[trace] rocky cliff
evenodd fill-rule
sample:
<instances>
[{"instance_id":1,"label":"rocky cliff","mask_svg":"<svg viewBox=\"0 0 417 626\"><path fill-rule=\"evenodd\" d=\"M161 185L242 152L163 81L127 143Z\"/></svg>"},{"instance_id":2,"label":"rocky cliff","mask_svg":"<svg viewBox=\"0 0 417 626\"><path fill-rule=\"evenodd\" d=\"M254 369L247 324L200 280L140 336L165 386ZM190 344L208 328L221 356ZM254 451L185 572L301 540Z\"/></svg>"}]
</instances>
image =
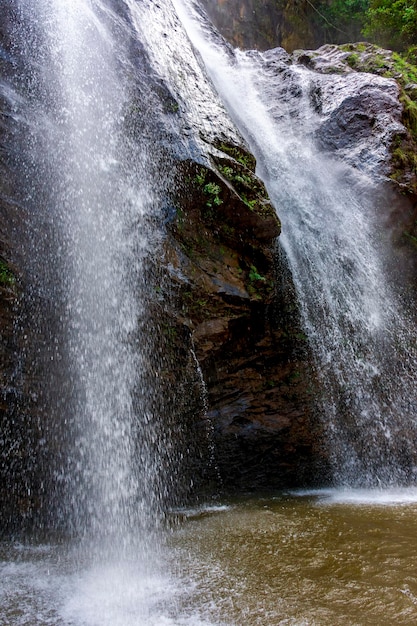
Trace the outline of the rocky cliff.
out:
<instances>
[{"instance_id":1,"label":"rocky cliff","mask_svg":"<svg viewBox=\"0 0 417 626\"><path fill-rule=\"evenodd\" d=\"M315 375L297 313L297 304L285 264L277 254L273 273L273 238L278 231L262 187L253 175L253 163L242 141L237 144L213 135L207 145L208 169L189 162L182 163L174 202L178 210L169 230L176 243L167 256L173 266L181 316L174 315L177 321L189 329L207 386L208 398L207 415L213 427L215 462L225 484L240 488L298 485L326 479L326 449L316 403ZM362 193L372 211L387 267L387 279L402 285L412 311L415 256L413 248L415 151L412 116L412 68L398 69L398 58L373 46L360 45L326 46L316 51L297 51L289 56L282 48L251 56L259 65L259 75L268 76L268 93L277 118L281 116L280 107L289 108L294 121L305 115L314 115L314 142L320 151L362 172ZM289 71L299 65L308 68L301 81L297 71Z\"/></svg>"},{"instance_id":2,"label":"rocky cliff","mask_svg":"<svg viewBox=\"0 0 417 626\"><path fill-rule=\"evenodd\" d=\"M312 469L326 464L314 408L314 377L286 264L276 243L281 225L263 184L255 174L255 160L234 126L196 58L176 16L153 3L141 6L141 43L127 16L116 17L113 28L122 28L131 56L132 73L131 99L126 104L123 122L127 145L149 141L149 175L154 178L159 206L154 247L146 263L146 276L139 276L146 315L137 329L151 338L144 356L149 368L142 378L147 387L148 403L161 437L157 448L167 479L162 496L169 504L206 485L233 490L308 484L318 476ZM0 318L2 323L1 485L0 494L2 527L65 525L71 506L65 491L72 461L67 455L74 428L76 376L68 354L65 249L54 214L54 192L42 137L38 132L44 121L54 137L57 131L53 95L41 81L44 74L36 56L25 56L25 43L9 40L17 19L10 8L10 19L3 22L2 39L1 212ZM31 116L42 110L41 125L32 127ZM34 45L39 43L33 28Z\"/></svg>"},{"instance_id":3,"label":"rocky cliff","mask_svg":"<svg viewBox=\"0 0 417 626\"><path fill-rule=\"evenodd\" d=\"M255 173L255 159L226 113L186 39L177 18L152 3L148 33L143 19L145 47L134 44L133 30L128 28L137 73L124 119L129 142L151 135L153 163L150 169L159 187L159 235L148 261L147 321L142 331L154 336L153 351L146 355L149 363L148 383L155 414L161 414L165 432L159 452L176 491L179 473L184 477L183 493L212 482L230 490L308 485L327 478L327 453L315 402L316 378L305 336L301 330L298 307L287 265L279 245L279 207L272 207L264 186ZM54 483L53 468L64 454L66 421L71 401L71 378L63 351L49 346L57 340L62 314L55 306L61 287L59 263L34 264L29 254L45 236L49 262L54 258L53 226L26 217L43 199L27 196L20 181L38 176L38 168L22 171L18 151L23 148L30 122L19 115L22 95L8 56L11 49L5 21L1 116L1 216L0 317L2 332L1 502L4 520L32 519L46 492L61 488ZM259 56L259 69L269 73L272 102L278 111L290 94L293 108L302 94L288 68L300 64L310 68L309 100L320 121L315 139L322 149L360 168L375 184L371 192L383 196L383 223L395 224L396 242L406 230L409 242L416 238L413 204L415 188L414 81L399 87L398 77L386 78L369 74L366 49L329 47L314 51L298 51L291 57L279 49ZM151 98L152 107L141 105L144 95ZM180 454L170 455L173 447L180 448ZM6 76L14 77L13 91ZM153 45L146 51L146 38Z\"/></svg>"},{"instance_id":4,"label":"rocky cliff","mask_svg":"<svg viewBox=\"0 0 417 626\"><path fill-rule=\"evenodd\" d=\"M314 48L328 42L339 43L359 40L361 23L357 13L361 9L353 3L342 12L342 24L332 17L322 14L323 3L313 3L306 0L289 1L285 0L202 0L202 4L223 36L235 46L245 49L265 50L280 46L290 52L299 48Z\"/></svg>"},{"instance_id":5,"label":"rocky cliff","mask_svg":"<svg viewBox=\"0 0 417 626\"><path fill-rule=\"evenodd\" d=\"M171 93L177 104L173 117L179 125L179 141L191 147L175 155L166 191L169 199L166 235L162 249L163 258L159 308L166 334L165 351L174 355L176 367L181 368L177 354L187 345L186 354L194 353L204 379L206 406L189 410L192 433L196 423L200 434L205 432L206 453L197 452L211 468L211 477L230 489L302 485L318 479L318 466L325 472L326 458L314 404L314 379L305 336L301 330L297 304L285 260L280 251L277 239L280 231L279 207L272 207L264 186L255 173L255 159L231 121L196 59L179 50L180 64L172 56L168 41L162 36L157 46L167 48L165 67L159 66L160 75L169 77ZM181 84L181 67L187 70L186 102ZM196 474L202 473L197 463ZM167 32L165 23L160 32Z\"/></svg>"},{"instance_id":6,"label":"rocky cliff","mask_svg":"<svg viewBox=\"0 0 417 626\"><path fill-rule=\"evenodd\" d=\"M323 150L329 151L368 175L378 184L374 191L379 220L385 224L385 234L389 236L395 254L399 255L402 274L407 268L411 271L410 280L414 283L417 206L417 68L403 59L399 54L368 43L326 45L314 51L296 51L293 55L295 62L307 66L316 77L310 95L312 104L322 120L317 131L317 140Z\"/></svg>"},{"instance_id":7,"label":"rocky cliff","mask_svg":"<svg viewBox=\"0 0 417 626\"><path fill-rule=\"evenodd\" d=\"M243 144L221 143L210 147L212 163L207 168L187 160L177 169L178 183L175 198L176 212L166 244L165 258L170 271L170 289L178 295L172 313L174 328L183 327L178 335L184 338L184 328L201 367L207 392L207 404L202 416L207 423L208 435L212 437L212 462L223 486L229 489L245 489L309 484L320 453L320 428L313 416L314 376L309 365L306 339L300 328L296 303L289 275L276 242L280 227L275 210L270 204L264 186L254 174L254 160Z\"/></svg>"}]
</instances>

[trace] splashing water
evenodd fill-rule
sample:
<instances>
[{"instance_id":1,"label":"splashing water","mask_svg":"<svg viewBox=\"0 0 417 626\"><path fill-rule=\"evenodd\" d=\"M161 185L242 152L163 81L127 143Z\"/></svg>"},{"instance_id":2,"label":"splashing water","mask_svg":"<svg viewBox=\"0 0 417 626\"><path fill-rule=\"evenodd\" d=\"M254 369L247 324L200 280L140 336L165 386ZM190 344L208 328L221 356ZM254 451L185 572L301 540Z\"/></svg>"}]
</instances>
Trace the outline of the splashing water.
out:
<instances>
[{"instance_id":1,"label":"splashing water","mask_svg":"<svg viewBox=\"0 0 417 626\"><path fill-rule=\"evenodd\" d=\"M163 430L158 383L158 327L147 306L154 296L152 264L160 249L163 198L170 164L166 149L161 160L163 127L158 115L160 85L141 41L141 22L133 17L138 10L134 3L105 0L41 0L37 3L21 0L8 12L12 54L8 79L0 84L15 124L16 166L20 179L20 201L25 213L22 231L26 284L19 330L24 331L23 373L35 390L31 396L39 417L28 417L36 426L24 435L30 440L30 467L27 495L40 510L31 522L49 545L1 544L0 621L17 624L159 625L208 625L197 611L181 612L181 598L192 590L191 581L179 581L175 565L164 551L166 503L179 476L168 475L167 468L177 451ZM146 15L145 2L140 9Z\"/></svg>"}]
</instances>

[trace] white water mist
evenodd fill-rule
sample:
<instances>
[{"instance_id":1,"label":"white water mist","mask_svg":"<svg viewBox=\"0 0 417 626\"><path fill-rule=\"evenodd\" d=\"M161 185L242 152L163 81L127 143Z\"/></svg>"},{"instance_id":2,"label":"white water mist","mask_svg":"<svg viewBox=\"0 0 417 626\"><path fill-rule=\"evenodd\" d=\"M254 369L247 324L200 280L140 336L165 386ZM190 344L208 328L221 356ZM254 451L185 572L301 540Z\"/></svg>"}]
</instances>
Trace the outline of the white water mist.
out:
<instances>
[{"instance_id":1,"label":"white water mist","mask_svg":"<svg viewBox=\"0 0 417 626\"><path fill-rule=\"evenodd\" d=\"M161 473L156 452L158 435L152 408L152 389L147 393L144 377L148 375L152 336L146 329L146 259L157 237L151 218L159 208L155 184L148 172L148 144L128 135L126 120L132 106L132 76L135 71L128 54L128 38L131 33L119 15L105 2L43 0L35 5L22 1L20 10L36 29L39 48L31 52L38 61L37 76L49 89L32 117L32 135L42 137L44 154L31 154L32 160L48 160L48 177L39 181L42 194L48 199L48 207L38 206L37 211L46 213L40 220L53 222L56 234L55 251L61 266L62 301L55 305L61 307L61 340L67 364L67 384L71 387L70 406L64 407L60 416L65 442L56 471L55 481L63 486L66 502L57 508L64 524L79 536L98 537L117 552L145 527L158 525Z\"/></svg>"}]
</instances>

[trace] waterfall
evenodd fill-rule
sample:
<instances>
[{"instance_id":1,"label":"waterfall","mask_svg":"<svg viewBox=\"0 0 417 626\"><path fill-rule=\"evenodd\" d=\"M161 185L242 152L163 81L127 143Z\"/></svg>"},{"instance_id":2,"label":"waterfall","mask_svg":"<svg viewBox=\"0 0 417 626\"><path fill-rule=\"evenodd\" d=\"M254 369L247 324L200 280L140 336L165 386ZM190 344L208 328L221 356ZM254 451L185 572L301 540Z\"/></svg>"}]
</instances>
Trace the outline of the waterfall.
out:
<instances>
[{"instance_id":1,"label":"waterfall","mask_svg":"<svg viewBox=\"0 0 417 626\"><path fill-rule=\"evenodd\" d=\"M134 529L158 525L162 515L160 504L166 492L160 418L156 409L158 390L154 372L156 331L150 333L149 294L153 292L150 257L157 254L161 219L160 183L153 170L160 167L157 148L152 147L144 130L155 122L153 91L143 83L137 65L146 72L146 59L124 3L51 0L19 1L12 36L16 71L9 81L15 90L14 116L22 122L20 166L26 219L24 227L30 288L25 295L26 321L39 339L27 338L26 363L36 360L44 382L39 387L38 405L44 405L45 421L32 444L35 457L45 455L43 479L44 524L65 526L78 535L107 537L109 543L125 542Z\"/></svg>"},{"instance_id":2,"label":"waterfall","mask_svg":"<svg viewBox=\"0 0 417 626\"><path fill-rule=\"evenodd\" d=\"M257 156L259 170L283 220L283 244L298 293L301 314L322 391L317 407L326 423L336 483L363 486L413 484L415 477L416 428L414 424L415 351L406 309L383 256L373 198L379 189L369 172L323 155L314 138L319 115L310 102L315 79L309 70L291 64L283 51L262 54L232 51L189 0L0 0L2 19L0 26L0 173L1 225L6 233L17 269L16 371L7 391L14 400L0 433L0 469L13 503L8 524L12 537L0 542L0 622L73 626L210 626L223 624L311 622L308 610L293 607L300 592L310 612L323 592L311 575L322 581L322 564L330 561L327 547L340 527L341 550L345 550L346 513L336 510L340 525L315 505L300 524L298 502L293 509L288 493L269 504L264 496L252 506L248 501L187 509L173 507L189 457L197 457L201 438L206 449L198 461L213 456L209 425L195 417L207 411L208 393L184 311L176 311L168 292L189 286L180 262L180 244L169 242L167 223L180 213L169 190L188 165L209 169L219 137L238 147L241 138L216 94L214 84ZM334 573L341 587L325 588L325 619L333 624L334 595L349 590L357 615L364 615L356 587L340 564L348 556L359 582L357 551L340 552ZM312 543L303 578L293 549L300 535ZM395 570L389 593L413 597L406 565L400 581ZM381 559L381 570L373 569L377 596L387 560ZM368 584L364 592L367 611L376 607ZM190 443L185 443L187 422L192 423ZM402 561L403 544L390 561ZM213 85L206 79L201 58L208 68ZM359 526L357 544L362 544L363 524ZM325 534L316 533L324 519Z\"/></svg>"},{"instance_id":3,"label":"waterfall","mask_svg":"<svg viewBox=\"0 0 417 626\"><path fill-rule=\"evenodd\" d=\"M377 159L372 159L372 147L368 163L356 153L357 168L322 151L316 138L320 120L312 95L332 81L331 93L336 94L338 78L334 75L318 79L311 70L291 62L283 49L264 53L235 51L222 41L195 3L181 0L174 0L189 34L232 117L249 142L258 162L259 174L264 181L283 224L281 241L290 265L300 304L302 321L313 355L322 393L316 404L326 428L335 484L365 487L415 483L417 429L415 415L416 358L413 321L403 301L400 285L395 285L381 240L385 237L378 223L383 222L384 201L381 191L382 184L370 173ZM380 77L372 77L374 84L389 89ZM369 77L357 75L356 80L366 85Z\"/></svg>"},{"instance_id":4,"label":"waterfall","mask_svg":"<svg viewBox=\"0 0 417 626\"><path fill-rule=\"evenodd\" d=\"M370 173L324 155L315 138L320 117L310 97L317 87L313 71L291 63L284 52L263 53L232 51L192 3L174 2L163 7L150 2L42 0L36 4L21 0L7 12L4 29L10 31L10 52L1 57L9 75L1 93L14 125L11 134L18 153L13 162L19 182L17 203L23 208L19 235L23 241L26 288L21 305L21 378L34 386L21 430L31 423L27 496L32 497L30 484L35 482L44 526L59 524L79 536L128 537L132 528L158 526L174 480L170 475L176 448L161 422L161 393L158 387L159 327L151 317L153 257L159 256L163 208L174 154L182 158L199 151L202 163L205 157L198 141L210 136L212 123L221 110L214 95L210 114L200 115L208 99L202 72L182 29L182 21L229 110L258 157L258 167L284 223L282 241L298 293L302 318L323 392L317 406L326 423L336 483L359 485L410 484L416 476L414 406L415 352L408 313L387 269L375 207L378 183ZM236 138L234 127L224 118L225 130ZM177 53L173 54L169 32L174 33ZM182 114L176 121L168 114L180 108ZM182 45L181 64L176 56Z\"/></svg>"}]
</instances>

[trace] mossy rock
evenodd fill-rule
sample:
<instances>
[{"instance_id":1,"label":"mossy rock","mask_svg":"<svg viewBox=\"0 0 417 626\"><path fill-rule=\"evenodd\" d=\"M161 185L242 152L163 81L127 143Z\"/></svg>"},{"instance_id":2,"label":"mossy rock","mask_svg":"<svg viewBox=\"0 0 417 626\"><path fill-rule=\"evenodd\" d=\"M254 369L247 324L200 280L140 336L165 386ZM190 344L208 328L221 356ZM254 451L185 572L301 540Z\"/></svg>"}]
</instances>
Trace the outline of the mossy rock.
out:
<instances>
[{"instance_id":1,"label":"mossy rock","mask_svg":"<svg viewBox=\"0 0 417 626\"><path fill-rule=\"evenodd\" d=\"M234 160L253 172L255 172L256 166L256 159L249 151L245 150L242 146L234 144L229 142L223 141L215 141L212 145L220 151L233 158Z\"/></svg>"},{"instance_id":2,"label":"mossy rock","mask_svg":"<svg viewBox=\"0 0 417 626\"><path fill-rule=\"evenodd\" d=\"M177 164L176 180L173 192L173 202L177 209L175 225L178 234L185 240L196 240L196 225L199 224L210 230L210 235L226 242L237 249L250 245L254 248L270 245L280 232L280 223L275 210L269 201L264 185L250 169L233 159L213 157L213 166L209 167L187 160Z\"/></svg>"},{"instance_id":3,"label":"mossy rock","mask_svg":"<svg viewBox=\"0 0 417 626\"><path fill-rule=\"evenodd\" d=\"M15 274L8 263L0 257L0 287L4 289L14 290L17 282Z\"/></svg>"},{"instance_id":4,"label":"mossy rock","mask_svg":"<svg viewBox=\"0 0 417 626\"><path fill-rule=\"evenodd\" d=\"M391 176L392 180L399 184L404 192L417 194L417 66L412 64L397 53L389 50L385 50L375 45L363 42L352 44L346 44L338 47L347 54L343 61L354 71L371 73L387 78L392 78L397 82L399 89L399 99L403 107L402 122L408 133L396 136L393 141L391 147L392 158L391 162L392 168Z\"/></svg>"}]
</instances>

